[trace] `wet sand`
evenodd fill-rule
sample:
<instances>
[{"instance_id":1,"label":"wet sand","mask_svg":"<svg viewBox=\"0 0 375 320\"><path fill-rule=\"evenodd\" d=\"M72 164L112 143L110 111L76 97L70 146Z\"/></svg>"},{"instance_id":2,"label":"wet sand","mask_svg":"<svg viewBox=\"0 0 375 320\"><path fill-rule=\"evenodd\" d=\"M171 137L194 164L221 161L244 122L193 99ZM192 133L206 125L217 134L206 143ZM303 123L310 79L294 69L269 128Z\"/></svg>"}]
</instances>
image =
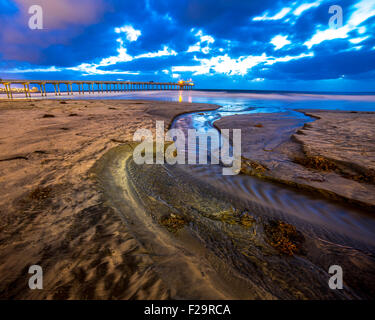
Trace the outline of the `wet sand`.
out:
<instances>
[{"instance_id":1,"label":"wet sand","mask_svg":"<svg viewBox=\"0 0 375 320\"><path fill-rule=\"evenodd\" d=\"M214 105L142 101L102 100L34 100L34 101L0 102L0 186L4 191L0 203L0 298L5 299L281 299L357 299L373 297L375 267L373 245L366 246L331 230L293 218L287 223L285 212L254 202L243 202L192 175L190 169L163 165L135 165L131 158L133 132L140 127L154 130L156 120L165 120L168 125L176 115L186 112L215 109ZM227 117L215 123L220 126L226 121L227 128L242 128L243 152L251 168L243 168L244 173L262 176L281 168L276 154L295 167L293 157L305 155L302 143L289 138L300 129L300 123L291 118L280 119L281 114ZM332 262L338 262L346 271L344 292L330 290L327 285L327 271ZM28 267L34 264L42 265L44 272L44 290L28 290ZM286 230L282 249L275 240L280 230ZM304 174L313 174L310 169L298 164ZM311 129L317 121L302 130Z\"/></svg>"},{"instance_id":2,"label":"wet sand","mask_svg":"<svg viewBox=\"0 0 375 320\"><path fill-rule=\"evenodd\" d=\"M374 296L375 267L374 222L370 221L364 237L351 224L364 222L350 216L345 210L340 212L335 224L329 223L330 218L323 214L333 215L337 213L335 209L319 215L308 207L307 216L302 213L305 203L299 203L294 213L282 207L273 206L268 202L245 196L230 177L253 181L255 178L247 176L218 176L215 171L219 166L198 166L198 171L190 165L136 165L132 158L134 145L127 144L110 150L94 165L93 172L109 205L122 216L134 235L143 245L148 254L152 256L154 269L170 290L171 298L178 299L368 299ZM331 290L328 285L329 267L337 264L343 268L345 275L345 290ZM280 186L275 192L289 193ZM294 202L295 198L286 196L286 200ZM267 189L270 183L264 182L263 188ZM322 200L323 209L326 204ZM309 204L311 199L305 199Z\"/></svg>"},{"instance_id":3,"label":"wet sand","mask_svg":"<svg viewBox=\"0 0 375 320\"><path fill-rule=\"evenodd\" d=\"M228 128L240 128L242 132L242 173L256 176L289 185L293 187L315 193L325 197L355 204L372 210L375 206L375 112L321 111L300 111L312 117L313 122L308 122L301 129L301 120L288 116L284 113L258 114L225 117L215 122L215 126L221 129Z\"/></svg>"},{"instance_id":4,"label":"wet sand","mask_svg":"<svg viewBox=\"0 0 375 320\"><path fill-rule=\"evenodd\" d=\"M0 101L0 187L2 194L0 201L0 299L166 299L170 297L169 289L154 271L152 258L146 253L143 246L133 237L129 228L113 210L103 202L101 192L90 175L89 170L101 156L112 148L132 140L133 132L139 128L155 129L155 120L165 120L167 126L174 116L184 112L213 109L218 106L196 104L119 100L33 100L31 101ZM44 274L44 290L30 290L28 286L28 267L35 264L42 266Z\"/></svg>"}]
</instances>

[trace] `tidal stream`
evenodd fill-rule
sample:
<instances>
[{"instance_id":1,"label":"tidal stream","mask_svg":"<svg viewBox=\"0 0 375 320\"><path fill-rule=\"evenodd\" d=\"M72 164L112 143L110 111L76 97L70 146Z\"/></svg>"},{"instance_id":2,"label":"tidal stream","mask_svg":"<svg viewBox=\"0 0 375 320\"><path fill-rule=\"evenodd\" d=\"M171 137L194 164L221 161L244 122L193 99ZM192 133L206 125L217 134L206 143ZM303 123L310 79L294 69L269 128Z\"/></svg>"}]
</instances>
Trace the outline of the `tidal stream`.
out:
<instances>
[{"instance_id":1,"label":"tidal stream","mask_svg":"<svg viewBox=\"0 0 375 320\"><path fill-rule=\"evenodd\" d=\"M220 165L136 165L132 159L133 145L124 145L111 150L96 165L95 170L108 203L122 216L132 233L155 263L154 268L169 288L173 299L350 299L373 298L375 291L375 219L367 212L335 203L245 175L223 176ZM301 120L299 127L312 119L282 104L267 103L268 107L241 101L237 103L225 103L217 110L184 114L173 120L172 127L185 130L192 128L202 131L216 130L212 124L221 117L236 114L267 112L287 112L287 116L296 117ZM280 222L291 227L299 249L290 254L285 254L275 249L270 238L275 227ZM332 265L340 265L344 272L344 289L331 290L327 284L331 275L327 272ZM183 222L181 226L164 224L169 219Z\"/></svg>"}]
</instances>

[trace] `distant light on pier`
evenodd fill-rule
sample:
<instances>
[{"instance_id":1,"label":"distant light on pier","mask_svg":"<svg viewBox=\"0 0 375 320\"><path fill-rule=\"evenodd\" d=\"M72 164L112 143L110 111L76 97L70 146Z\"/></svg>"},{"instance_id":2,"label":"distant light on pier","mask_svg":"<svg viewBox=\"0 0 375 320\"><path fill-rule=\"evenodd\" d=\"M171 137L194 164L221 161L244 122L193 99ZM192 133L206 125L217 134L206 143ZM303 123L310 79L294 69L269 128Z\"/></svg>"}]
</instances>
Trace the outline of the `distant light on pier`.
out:
<instances>
[{"instance_id":1,"label":"distant light on pier","mask_svg":"<svg viewBox=\"0 0 375 320\"><path fill-rule=\"evenodd\" d=\"M0 80L0 84L4 85L5 89L1 89L0 93L5 91L9 99L13 99L13 93L24 93L27 98L31 98L31 92L40 92L41 96L47 96L46 85L53 85L55 96L60 96L62 92L66 92L69 95L73 95L73 85L77 86L79 95L84 94L125 92L137 91L156 90L193 90L194 83L190 80L187 81L181 80L176 83L170 82L155 82L151 81L145 82L119 81L83 81L61 80ZM23 85L23 88L11 88L13 84ZM30 84L39 86L39 91L34 87L30 91Z\"/></svg>"}]
</instances>

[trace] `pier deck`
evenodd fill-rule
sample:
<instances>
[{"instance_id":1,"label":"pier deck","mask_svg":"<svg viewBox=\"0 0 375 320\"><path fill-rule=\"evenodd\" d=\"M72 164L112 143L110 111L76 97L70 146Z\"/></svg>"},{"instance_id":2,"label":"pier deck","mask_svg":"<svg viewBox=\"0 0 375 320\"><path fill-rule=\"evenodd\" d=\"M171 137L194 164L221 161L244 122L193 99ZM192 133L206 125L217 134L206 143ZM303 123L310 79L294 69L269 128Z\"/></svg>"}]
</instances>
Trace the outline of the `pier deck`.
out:
<instances>
[{"instance_id":1,"label":"pier deck","mask_svg":"<svg viewBox=\"0 0 375 320\"><path fill-rule=\"evenodd\" d=\"M180 81L176 83L172 82L155 82L151 81L147 82L119 81L89 81L57 80L8 80L0 79L0 84L4 85L6 94L9 99L13 99L13 94L15 93L11 86L14 84L23 85L23 89L18 90L18 93L24 93L27 99L31 97L30 85L34 85L39 86L39 91L36 91L43 96L47 96L46 85L53 85L55 95L58 96L65 92L69 95L73 95L73 85L77 85L79 94L92 93L103 93L150 90L191 90L194 85L192 82L186 81Z\"/></svg>"}]
</instances>

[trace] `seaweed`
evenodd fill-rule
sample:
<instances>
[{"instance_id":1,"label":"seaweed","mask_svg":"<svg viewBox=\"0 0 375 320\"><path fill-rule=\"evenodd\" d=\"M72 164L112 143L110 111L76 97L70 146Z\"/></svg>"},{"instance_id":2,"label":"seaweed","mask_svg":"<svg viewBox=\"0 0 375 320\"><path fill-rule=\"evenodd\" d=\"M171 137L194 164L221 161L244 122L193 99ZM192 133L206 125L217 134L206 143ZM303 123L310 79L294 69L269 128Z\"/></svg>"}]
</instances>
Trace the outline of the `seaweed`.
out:
<instances>
[{"instance_id":1,"label":"seaweed","mask_svg":"<svg viewBox=\"0 0 375 320\"><path fill-rule=\"evenodd\" d=\"M246 210L242 212L238 210L226 210L215 214L212 218L212 215L210 218L229 224L233 225L237 224L247 228L252 227L255 222L255 220L253 216L247 211Z\"/></svg>"},{"instance_id":2,"label":"seaweed","mask_svg":"<svg viewBox=\"0 0 375 320\"><path fill-rule=\"evenodd\" d=\"M38 187L32 191L29 195L29 197L30 199L39 201L42 200L49 198L50 198L52 192L52 188L48 187Z\"/></svg>"},{"instance_id":3,"label":"seaweed","mask_svg":"<svg viewBox=\"0 0 375 320\"><path fill-rule=\"evenodd\" d=\"M186 225L188 224L188 221L183 217L179 215L174 214L170 214L161 218L160 223L162 225L167 228L168 231L174 233L181 229Z\"/></svg>"},{"instance_id":4,"label":"seaweed","mask_svg":"<svg viewBox=\"0 0 375 320\"><path fill-rule=\"evenodd\" d=\"M250 175L261 177L263 177L263 175L268 169L267 167L263 165L258 162L242 157L240 173Z\"/></svg>"},{"instance_id":5,"label":"seaweed","mask_svg":"<svg viewBox=\"0 0 375 320\"><path fill-rule=\"evenodd\" d=\"M292 161L299 164L300 164L308 168L324 171L334 171L338 169L337 165L334 162L327 159L321 156L307 156L304 158L296 158Z\"/></svg>"},{"instance_id":6,"label":"seaweed","mask_svg":"<svg viewBox=\"0 0 375 320\"><path fill-rule=\"evenodd\" d=\"M270 223L264 225L265 234L267 239L267 242L279 252L279 253L291 256L295 254L304 253L302 247L305 240L304 236L292 225L284 222L280 220L272 220L268 222Z\"/></svg>"}]
</instances>

